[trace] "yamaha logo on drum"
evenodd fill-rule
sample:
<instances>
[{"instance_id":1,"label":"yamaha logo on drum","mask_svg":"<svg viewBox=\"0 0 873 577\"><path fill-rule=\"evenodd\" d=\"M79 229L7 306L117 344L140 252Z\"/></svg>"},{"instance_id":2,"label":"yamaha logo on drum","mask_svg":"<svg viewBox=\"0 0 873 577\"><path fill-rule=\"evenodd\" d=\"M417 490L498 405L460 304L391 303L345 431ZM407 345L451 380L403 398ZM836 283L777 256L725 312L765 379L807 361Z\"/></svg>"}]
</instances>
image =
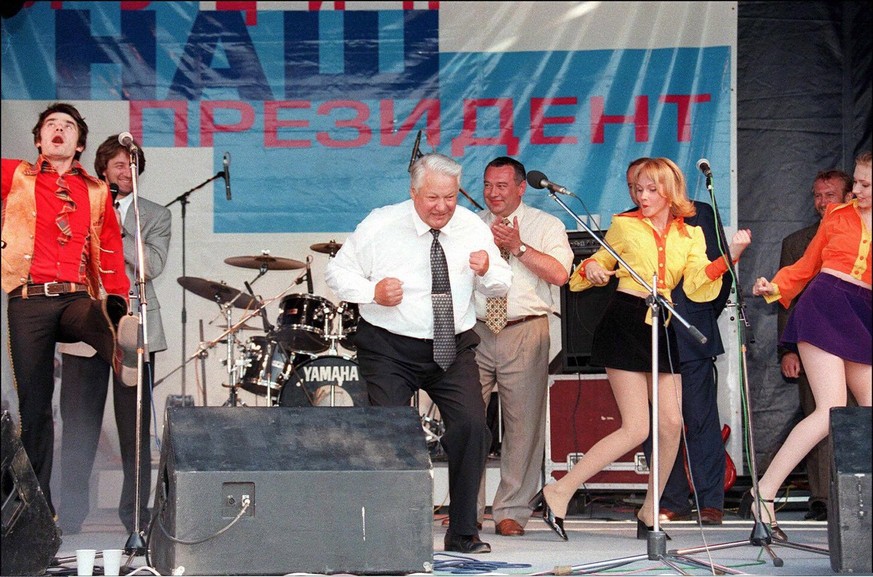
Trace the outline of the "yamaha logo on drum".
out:
<instances>
[{"instance_id":1,"label":"yamaha logo on drum","mask_svg":"<svg viewBox=\"0 0 873 577\"><path fill-rule=\"evenodd\" d=\"M324 382L331 381L335 382L341 386L343 382L352 381L359 381L357 365L348 365L334 366L336 365L320 366L313 365L311 366L302 366L306 382Z\"/></svg>"}]
</instances>

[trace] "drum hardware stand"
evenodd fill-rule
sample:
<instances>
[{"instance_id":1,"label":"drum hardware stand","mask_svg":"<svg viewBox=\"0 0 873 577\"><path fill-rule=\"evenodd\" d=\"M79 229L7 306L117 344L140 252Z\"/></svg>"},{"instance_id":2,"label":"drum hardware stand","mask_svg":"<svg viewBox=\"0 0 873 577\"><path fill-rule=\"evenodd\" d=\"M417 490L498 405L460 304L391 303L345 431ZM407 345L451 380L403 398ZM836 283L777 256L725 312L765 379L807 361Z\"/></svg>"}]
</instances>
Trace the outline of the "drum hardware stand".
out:
<instances>
[{"instance_id":1,"label":"drum hardware stand","mask_svg":"<svg viewBox=\"0 0 873 577\"><path fill-rule=\"evenodd\" d=\"M225 171L220 171L205 181L183 193L175 199L163 206L168 207L179 201L181 208L182 230L182 277L186 276L186 207L189 202L188 198L192 193L208 184L216 179L225 177ZM183 287L182 295L181 320L182 331L181 332L182 342L181 346L182 354L182 363L179 368L182 370L181 379L181 391L183 398L186 394L186 372L185 368L188 361L185 357L185 353L187 349L186 340L187 313L186 302L186 291Z\"/></svg>"},{"instance_id":2,"label":"drum hardware stand","mask_svg":"<svg viewBox=\"0 0 873 577\"><path fill-rule=\"evenodd\" d=\"M200 350L198 356L200 360L201 382L201 387L203 403L203 406L208 406L207 398L206 375L206 359L209 353L205 350ZM203 343L205 339L203 319L199 319L199 335L200 343Z\"/></svg>"},{"instance_id":3,"label":"drum hardware stand","mask_svg":"<svg viewBox=\"0 0 873 577\"><path fill-rule=\"evenodd\" d=\"M236 342L236 330L229 332L226 339L226 357L225 362L227 369L230 388L229 397L222 406L229 407L246 406L243 402L238 399L237 391L239 379L239 372L242 368L243 358L238 363L235 358L234 349ZM221 305L222 311L225 317L227 326L232 326L232 313L233 301ZM263 311L263 306L258 308ZM241 324L236 327L242 326Z\"/></svg>"},{"instance_id":4,"label":"drum hardware stand","mask_svg":"<svg viewBox=\"0 0 873 577\"><path fill-rule=\"evenodd\" d=\"M645 299L652 316L651 329L652 401L652 462L650 468L650 478L653 488L653 528L647 535L647 554L581 565L571 566L569 574L582 574L617 567L644 560L659 561L669 568L680 574L686 574L679 565L684 564L725 574L741 574L741 572L713 563L707 563L688 557L676 550L672 550L668 553L666 549L666 533L661 530L659 524L660 511L659 450L659 383L658 358L658 336L660 321L659 314L661 307L666 308L700 343L705 343L707 339L701 332L675 311L670 302L657 292L657 275L653 275L651 286L616 253L614 249L599 236L555 194L558 187L564 195L576 196L573 193L556 185L548 186L550 197L556 202L615 259L624 270L651 294ZM547 186L534 178L535 182L528 182L535 188L543 188ZM542 174L542 181L549 182ZM537 573L541 575L549 573Z\"/></svg>"},{"instance_id":5,"label":"drum hardware stand","mask_svg":"<svg viewBox=\"0 0 873 577\"><path fill-rule=\"evenodd\" d=\"M274 296L261 302L256 308L250 310L234 325L228 324L227 328L217 337L211 341L199 343L197 351L184 359L183 363L171 371L159 380L155 382L155 386L160 384L176 372L182 369L190 361L208 356L208 350L212 348L230 334L235 333L251 319L255 316L260 314L260 310L276 301L289 291L296 284L300 283L296 281ZM242 293L239 294L227 305L231 305Z\"/></svg>"}]
</instances>

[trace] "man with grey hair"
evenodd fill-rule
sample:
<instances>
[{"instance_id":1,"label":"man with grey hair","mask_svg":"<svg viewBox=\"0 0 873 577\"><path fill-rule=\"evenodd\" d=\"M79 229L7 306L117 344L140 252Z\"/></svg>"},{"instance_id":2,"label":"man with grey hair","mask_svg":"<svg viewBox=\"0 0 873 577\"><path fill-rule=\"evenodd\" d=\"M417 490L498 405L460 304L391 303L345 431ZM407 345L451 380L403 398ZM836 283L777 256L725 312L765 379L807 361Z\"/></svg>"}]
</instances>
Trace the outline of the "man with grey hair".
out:
<instances>
[{"instance_id":1,"label":"man with grey hair","mask_svg":"<svg viewBox=\"0 0 873 577\"><path fill-rule=\"evenodd\" d=\"M505 296L513 277L508 263L502 258L488 226L474 213L457 205L462 167L452 159L435 153L422 156L411 167L410 200L373 210L356 228L326 267L326 282L340 300L359 304L360 319L354 339L361 377L366 381L370 404L377 406L409 406L413 392L423 389L436 404L447 427L441 441L448 458L451 524L445 536L445 550L468 554L490 552L490 545L480 540L476 524L478 490L491 440L479 383L479 374L474 351L480 340L473 330L476 320L474 292L489 296Z\"/></svg>"}]
</instances>

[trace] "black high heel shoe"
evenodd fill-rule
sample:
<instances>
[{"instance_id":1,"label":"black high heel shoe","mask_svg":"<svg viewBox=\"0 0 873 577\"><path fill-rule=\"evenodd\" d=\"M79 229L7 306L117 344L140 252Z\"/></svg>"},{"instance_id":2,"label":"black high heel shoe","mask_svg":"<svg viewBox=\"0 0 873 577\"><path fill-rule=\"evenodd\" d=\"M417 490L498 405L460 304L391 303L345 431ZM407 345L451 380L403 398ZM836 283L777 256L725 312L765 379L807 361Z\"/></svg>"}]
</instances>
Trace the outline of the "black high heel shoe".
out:
<instances>
[{"instance_id":1,"label":"black high heel shoe","mask_svg":"<svg viewBox=\"0 0 873 577\"><path fill-rule=\"evenodd\" d=\"M642 540L647 540L649 533L654 531L654 527L646 525L642 520L637 517L637 539ZM662 530L665 536L666 540L671 540L670 536Z\"/></svg>"},{"instance_id":2,"label":"black high heel shoe","mask_svg":"<svg viewBox=\"0 0 873 577\"><path fill-rule=\"evenodd\" d=\"M543 508L542 517L545 523L564 541L568 541L568 537L563 524L564 518L555 516L546 500L542 488L530 501L528 505L533 511L542 504Z\"/></svg>"},{"instance_id":3,"label":"black high heel shoe","mask_svg":"<svg viewBox=\"0 0 873 577\"><path fill-rule=\"evenodd\" d=\"M754 506L755 496L750 489L743 494L738 510L738 514L742 519L753 518L757 519L756 511ZM781 542L787 542L788 538L785 532L779 526L775 520L769 523L769 530L772 539ZM762 503L769 504L774 504L774 499L760 499Z\"/></svg>"}]
</instances>

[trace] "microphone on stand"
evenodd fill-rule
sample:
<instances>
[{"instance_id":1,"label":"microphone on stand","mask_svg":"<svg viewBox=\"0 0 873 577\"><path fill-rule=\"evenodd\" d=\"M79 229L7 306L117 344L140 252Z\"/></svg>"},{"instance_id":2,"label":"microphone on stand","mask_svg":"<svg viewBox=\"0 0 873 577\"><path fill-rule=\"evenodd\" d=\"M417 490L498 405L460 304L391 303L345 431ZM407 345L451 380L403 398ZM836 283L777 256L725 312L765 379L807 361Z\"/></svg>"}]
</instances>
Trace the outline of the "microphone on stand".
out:
<instances>
[{"instance_id":1,"label":"microphone on stand","mask_svg":"<svg viewBox=\"0 0 873 577\"><path fill-rule=\"evenodd\" d=\"M565 195L574 196L572 192L568 190L564 187L548 180L546 176L541 171L529 171L527 175L527 182L533 187L539 189L544 189L546 188L553 192Z\"/></svg>"},{"instance_id":2,"label":"microphone on stand","mask_svg":"<svg viewBox=\"0 0 873 577\"><path fill-rule=\"evenodd\" d=\"M137 148L134 142L133 135L129 132L123 132L118 135L118 140L121 145L129 150L134 150Z\"/></svg>"},{"instance_id":3,"label":"microphone on stand","mask_svg":"<svg viewBox=\"0 0 873 577\"><path fill-rule=\"evenodd\" d=\"M226 200L230 201L232 199L231 195L230 174L229 170L230 164L230 153L225 151L223 158L223 177L225 182L226 192Z\"/></svg>"},{"instance_id":4,"label":"microphone on stand","mask_svg":"<svg viewBox=\"0 0 873 577\"><path fill-rule=\"evenodd\" d=\"M711 179L712 177L712 173L710 165L708 160L702 157L696 164L697 168L701 171L706 178Z\"/></svg>"},{"instance_id":5,"label":"microphone on stand","mask_svg":"<svg viewBox=\"0 0 873 577\"><path fill-rule=\"evenodd\" d=\"M260 315L262 318L265 333L269 333L274 329L273 325L269 322L265 308L266 307L260 306ZM247 281L244 281L244 285L251 296L255 298L258 303L262 302L257 297L253 291L250 285Z\"/></svg>"},{"instance_id":6,"label":"microphone on stand","mask_svg":"<svg viewBox=\"0 0 873 577\"><path fill-rule=\"evenodd\" d=\"M415 161L419 158L420 154L419 148L422 135L422 130L419 130L412 150L411 156L408 167L408 172L411 172L411 169Z\"/></svg>"},{"instance_id":7,"label":"microphone on stand","mask_svg":"<svg viewBox=\"0 0 873 577\"><path fill-rule=\"evenodd\" d=\"M306 273L307 289L309 294L314 294L314 290L313 283L311 275L311 271L310 264L312 260L312 256L307 256L306 263Z\"/></svg>"}]
</instances>

